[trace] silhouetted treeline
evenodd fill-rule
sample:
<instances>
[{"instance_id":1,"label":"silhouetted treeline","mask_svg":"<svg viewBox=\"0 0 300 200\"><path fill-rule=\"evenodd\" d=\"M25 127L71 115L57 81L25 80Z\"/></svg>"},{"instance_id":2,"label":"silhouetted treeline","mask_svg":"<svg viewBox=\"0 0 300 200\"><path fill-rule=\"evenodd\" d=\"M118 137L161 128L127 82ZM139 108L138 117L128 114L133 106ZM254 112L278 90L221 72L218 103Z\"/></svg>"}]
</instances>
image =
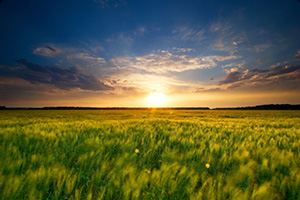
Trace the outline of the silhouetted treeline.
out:
<instances>
[{"instance_id":1,"label":"silhouetted treeline","mask_svg":"<svg viewBox=\"0 0 300 200\"><path fill-rule=\"evenodd\" d=\"M208 110L211 108L205 107L167 107L158 107L154 108L150 107L44 107L41 109L48 110L86 110L149 110L153 109L164 110L171 110L169 109L176 110Z\"/></svg>"},{"instance_id":2,"label":"silhouetted treeline","mask_svg":"<svg viewBox=\"0 0 300 200\"><path fill-rule=\"evenodd\" d=\"M8 108L4 106L3 105L0 109L15 110L19 109L22 110L154 110L152 109L161 110L210 110L210 108L208 107L51 107L33 108Z\"/></svg>"},{"instance_id":3,"label":"silhouetted treeline","mask_svg":"<svg viewBox=\"0 0 300 200\"><path fill-rule=\"evenodd\" d=\"M254 106L242 107L224 108L215 108L215 110L300 110L300 104L295 105L285 104L269 104L267 105L260 105Z\"/></svg>"}]
</instances>

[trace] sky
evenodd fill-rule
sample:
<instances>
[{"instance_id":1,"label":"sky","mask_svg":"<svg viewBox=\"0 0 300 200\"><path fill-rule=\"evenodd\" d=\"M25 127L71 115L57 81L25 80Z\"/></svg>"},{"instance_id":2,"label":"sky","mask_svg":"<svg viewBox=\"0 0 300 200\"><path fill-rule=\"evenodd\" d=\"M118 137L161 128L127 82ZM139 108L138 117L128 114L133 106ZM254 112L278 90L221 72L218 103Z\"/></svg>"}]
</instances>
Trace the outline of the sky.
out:
<instances>
[{"instance_id":1,"label":"sky","mask_svg":"<svg viewBox=\"0 0 300 200\"><path fill-rule=\"evenodd\" d=\"M51 1L39 0L0 0L0 105L10 107L77 106L110 107L140 107L149 106L148 97L152 93L162 93L167 100L159 106L178 107L222 107L249 106L261 104L300 104L300 0L255 0L251 1L239 0L76 0L55 0Z\"/></svg>"}]
</instances>

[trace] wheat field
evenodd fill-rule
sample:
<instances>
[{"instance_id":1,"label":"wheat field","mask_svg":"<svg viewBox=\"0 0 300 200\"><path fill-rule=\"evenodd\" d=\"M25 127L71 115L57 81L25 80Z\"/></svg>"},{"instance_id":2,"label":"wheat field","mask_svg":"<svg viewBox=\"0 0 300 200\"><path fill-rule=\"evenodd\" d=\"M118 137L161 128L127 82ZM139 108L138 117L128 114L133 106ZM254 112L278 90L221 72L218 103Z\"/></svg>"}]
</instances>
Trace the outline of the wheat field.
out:
<instances>
[{"instance_id":1,"label":"wheat field","mask_svg":"<svg viewBox=\"0 0 300 200\"><path fill-rule=\"evenodd\" d=\"M154 110L12 110L0 111L0 198L4 200L11 199L200 199L215 200L234 199L238 200L245 199L300 199L300 111L250 111L194 110Z\"/></svg>"}]
</instances>

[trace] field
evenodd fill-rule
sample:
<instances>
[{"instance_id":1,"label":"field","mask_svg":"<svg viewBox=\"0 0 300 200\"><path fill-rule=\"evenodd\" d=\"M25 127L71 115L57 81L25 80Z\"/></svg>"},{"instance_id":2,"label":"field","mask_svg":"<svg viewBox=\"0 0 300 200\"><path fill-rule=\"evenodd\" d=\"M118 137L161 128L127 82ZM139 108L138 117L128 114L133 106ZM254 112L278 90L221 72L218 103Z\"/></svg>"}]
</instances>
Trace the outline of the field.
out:
<instances>
[{"instance_id":1,"label":"field","mask_svg":"<svg viewBox=\"0 0 300 200\"><path fill-rule=\"evenodd\" d=\"M0 199L161 199L237 199L241 200L252 199L290 199L300 199L300 111L232 111L210 110L206 111L176 110L64 110L11 110L9 111L0 111Z\"/></svg>"}]
</instances>

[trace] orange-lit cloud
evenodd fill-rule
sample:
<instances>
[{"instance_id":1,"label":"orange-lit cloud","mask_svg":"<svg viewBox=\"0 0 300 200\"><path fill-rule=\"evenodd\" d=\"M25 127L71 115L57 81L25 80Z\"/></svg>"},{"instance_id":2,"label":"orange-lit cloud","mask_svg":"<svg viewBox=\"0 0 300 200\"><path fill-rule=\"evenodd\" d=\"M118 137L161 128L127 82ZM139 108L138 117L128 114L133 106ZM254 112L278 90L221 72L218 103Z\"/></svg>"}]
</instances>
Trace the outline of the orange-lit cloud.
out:
<instances>
[{"instance_id":1,"label":"orange-lit cloud","mask_svg":"<svg viewBox=\"0 0 300 200\"><path fill-rule=\"evenodd\" d=\"M280 65L281 64L272 66L268 69L264 70L258 69L240 71L238 68L233 68L227 72L226 78L218 83L223 86L227 86L227 89L233 89L237 90L238 89L250 91L250 90L263 91L299 91L300 77L300 66Z\"/></svg>"},{"instance_id":2,"label":"orange-lit cloud","mask_svg":"<svg viewBox=\"0 0 300 200\"><path fill-rule=\"evenodd\" d=\"M300 60L300 50L298 50L296 55L294 57L295 60Z\"/></svg>"}]
</instances>

